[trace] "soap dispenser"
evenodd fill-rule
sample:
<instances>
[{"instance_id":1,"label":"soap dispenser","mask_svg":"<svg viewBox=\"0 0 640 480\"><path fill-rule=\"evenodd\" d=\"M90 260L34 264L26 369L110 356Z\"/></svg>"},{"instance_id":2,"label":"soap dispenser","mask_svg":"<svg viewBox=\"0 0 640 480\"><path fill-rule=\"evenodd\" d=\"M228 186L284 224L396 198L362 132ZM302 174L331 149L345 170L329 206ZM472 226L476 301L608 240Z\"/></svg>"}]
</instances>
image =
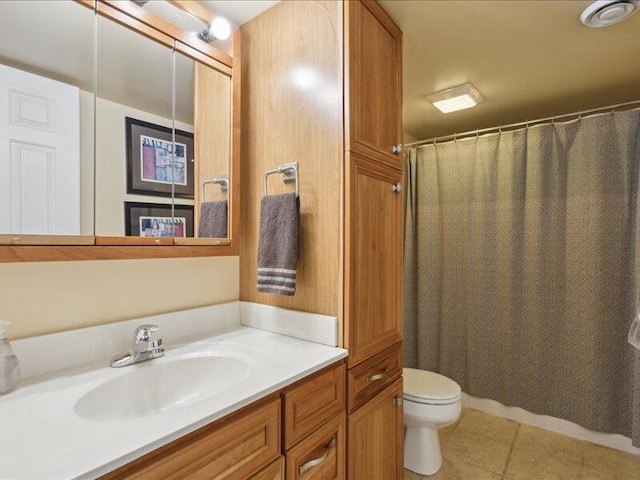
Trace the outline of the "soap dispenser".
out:
<instances>
[{"instance_id":1,"label":"soap dispenser","mask_svg":"<svg viewBox=\"0 0 640 480\"><path fill-rule=\"evenodd\" d=\"M0 395L4 394L14 389L20 380L21 376L21 372L19 362L11 345L7 339L6 325L10 323L0 321Z\"/></svg>"}]
</instances>

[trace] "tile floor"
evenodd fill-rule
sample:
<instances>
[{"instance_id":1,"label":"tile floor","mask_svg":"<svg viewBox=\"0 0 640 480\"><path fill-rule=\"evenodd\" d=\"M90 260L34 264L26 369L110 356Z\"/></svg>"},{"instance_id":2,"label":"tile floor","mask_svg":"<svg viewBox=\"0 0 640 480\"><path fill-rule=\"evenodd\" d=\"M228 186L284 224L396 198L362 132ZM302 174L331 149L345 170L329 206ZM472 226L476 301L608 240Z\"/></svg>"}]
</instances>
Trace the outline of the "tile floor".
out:
<instances>
[{"instance_id":1,"label":"tile floor","mask_svg":"<svg viewBox=\"0 0 640 480\"><path fill-rule=\"evenodd\" d=\"M559 434L474 410L464 408L460 419L456 424L439 431L444 460L443 467L433 476L423 476L405 470L404 480L640 480L640 456L630 454L606 448Z\"/></svg>"}]
</instances>

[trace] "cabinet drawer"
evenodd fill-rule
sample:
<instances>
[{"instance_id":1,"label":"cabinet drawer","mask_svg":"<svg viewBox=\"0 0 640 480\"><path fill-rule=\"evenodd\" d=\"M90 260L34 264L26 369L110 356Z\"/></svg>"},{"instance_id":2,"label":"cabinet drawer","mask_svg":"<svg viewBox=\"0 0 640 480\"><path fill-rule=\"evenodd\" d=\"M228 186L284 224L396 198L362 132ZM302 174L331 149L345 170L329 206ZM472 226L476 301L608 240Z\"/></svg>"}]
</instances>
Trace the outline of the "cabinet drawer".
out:
<instances>
[{"instance_id":1,"label":"cabinet drawer","mask_svg":"<svg viewBox=\"0 0 640 480\"><path fill-rule=\"evenodd\" d=\"M288 449L328 420L345 409L345 364L341 362L316 374L309 379L285 391L283 395L284 409L284 451Z\"/></svg>"},{"instance_id":2,"label":"cabinet drawer","mask_svg":"<svg viewBox=\"0 0 640 480\"><path fill-rule=\"evenodd\" d=\"M286 452L286 480L342 480L345 476L345 439L346 419L345 412L340 414Z\"/></svg>"},{"instance_id":3,"label":"cabinet drawer","mask_svg":"<svg viewBox=\"0 0 640 480\"><path fill-rule=\"evenodd\" d=\"M399 343L384 351L352 369L348 370L348 412L352 412L373 397L399 377L402 373L402 352L401 343Z\"/></svg>"},{"instance_id":4,"label":"cabinet drawer","mask_svg":"<svg viewBox=\"0 0 640 480\"><path fill-rule=\"evenodd\" d=\"M107 479L199 479L232 480L249 478L278 457L280 452L280 402L277 397L247 408L239 414L198 430L123 467L103 477Z\"/></svg>"},{"instance_id":5,"label":"cabinet drawer","mask_svg":"<svg viewBox=\"0 0 640 480\"><path fill-rule=\"evenodd\" d=\"M275 461L267 467L262 470L258 473L250 478L250 480L285 480L285 464L284 457L280 457L279 459Z\"/></svg>"}]
</instances>

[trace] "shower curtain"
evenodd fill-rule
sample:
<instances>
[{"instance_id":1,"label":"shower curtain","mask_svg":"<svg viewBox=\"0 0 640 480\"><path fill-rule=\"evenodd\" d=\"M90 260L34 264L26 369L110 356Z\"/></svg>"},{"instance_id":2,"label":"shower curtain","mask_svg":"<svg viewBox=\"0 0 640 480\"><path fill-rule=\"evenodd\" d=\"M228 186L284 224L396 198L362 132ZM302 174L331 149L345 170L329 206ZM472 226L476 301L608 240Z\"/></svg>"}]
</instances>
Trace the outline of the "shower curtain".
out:
<instances>
[{"instance_id":1,"label":"shower curtain","mask_svg":"<svg viewBox=\"0 0 640 480\"><path fill-rule=\"evenodd\" d=\"M408 180L405 249L405 365L438 372L456 380L466 393L538 413L566 419L593 430L625 435L640 447L640 353L627 342L627 335L638 304L640 238L639 234L640 110L597 115L561 124L549 124L411 149L407 163Z\"/></svg>"}]
</instances>

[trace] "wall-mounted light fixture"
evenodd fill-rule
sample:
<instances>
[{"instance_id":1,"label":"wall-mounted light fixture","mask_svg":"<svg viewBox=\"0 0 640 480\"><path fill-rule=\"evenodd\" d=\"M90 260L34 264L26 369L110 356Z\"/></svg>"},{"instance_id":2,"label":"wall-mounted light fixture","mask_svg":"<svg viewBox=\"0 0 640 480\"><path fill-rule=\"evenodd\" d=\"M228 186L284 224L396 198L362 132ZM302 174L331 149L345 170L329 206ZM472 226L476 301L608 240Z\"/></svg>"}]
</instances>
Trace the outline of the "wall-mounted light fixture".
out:
<instances>
[{"instance_id":1,"label":"wall-mounted light fixture","mask_svg":"<svg viewBox=\"0 0 640 480\"><path fill-rule=\"evenodd\" d=\"M428 101L443 113L448 113L459 110L470 108L475 106L482 101L482 97L478 91L470 84L466 84L460 86L437 92L426 97Z\"/></svg>"},{"instance_id":2,"label":"wall-mounted light fixture","mask_svg":"<svg viewBox=\"0 0 640 480\"><path fill-rule=\"evenodd\" d=\"M225 40L229 38L231 34L231 26L227 20L221 17L216 17L211 23L211 24L204 28L202 31L198 32L198 37L202 40L207 42L217 40Z\"/></svg>"}]
</instances>

